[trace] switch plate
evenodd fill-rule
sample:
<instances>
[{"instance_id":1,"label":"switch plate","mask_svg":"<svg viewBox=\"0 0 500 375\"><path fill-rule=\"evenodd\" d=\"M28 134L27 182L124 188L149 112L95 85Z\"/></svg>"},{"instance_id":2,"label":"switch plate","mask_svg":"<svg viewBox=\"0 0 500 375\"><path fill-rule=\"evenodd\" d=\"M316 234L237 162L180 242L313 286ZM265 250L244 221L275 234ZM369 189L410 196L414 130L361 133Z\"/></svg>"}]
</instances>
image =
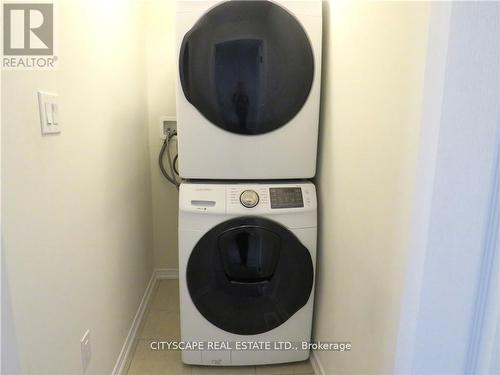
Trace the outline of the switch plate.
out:
<instances>
[{"instance_id":1,"label":"switch plate","mask_svg":"<svg viewBox=\"0 0 500 375\"><path fill-rule=\"evenodd\" d=\"M61 132L58 116L58 95L42 91L38 91L38 96L39 110L41 129L42 135L51 134L56 134Z\"/></svg>"},{"instance_id":2,"label":"switch plate","mask_svg":"<svg viewBox=\"0 0 500 375\"><path fill-rule=\"evenodd\" d=\"M81 347L81 355L83 373L84 371L85 373L90 363L91 357L90 335L90 331L88 328L87 330L83 336L80 341Z\"/></svg>"},{"instance_id":3,"label":"switch plate","mask_svg":"<svg viewBox=\"0 0 500 375\"><path fill-rule=\"evenodd\" d=\"M173 131L177 129L176 117L174 116L164 116L160 117L160 138L164 140L166 138L168 130Z\"/></svg>"}]
</instances>

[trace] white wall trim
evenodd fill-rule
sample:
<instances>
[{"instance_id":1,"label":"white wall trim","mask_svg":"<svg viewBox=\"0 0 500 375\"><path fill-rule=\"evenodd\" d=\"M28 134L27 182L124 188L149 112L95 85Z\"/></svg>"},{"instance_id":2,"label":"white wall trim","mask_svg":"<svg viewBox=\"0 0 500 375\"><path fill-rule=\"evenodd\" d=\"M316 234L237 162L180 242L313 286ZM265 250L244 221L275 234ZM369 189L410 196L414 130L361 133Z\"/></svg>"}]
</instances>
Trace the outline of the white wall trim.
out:
<instances>
[{"instance_id":1,"label":"white wall trim","mask_svg":"<svg viewBox=\"0 0 500 375\"><path fill-rule=\"evenodd\" d=\"M138 329L143 318L149 301L151 298L154 287L156 283L157 277L157 273L153 271L140 303L137 311L135 315L128 333L119 355L111 375L120 375L124 372L126 363L131 351Z\"/></svg>"},{"instance_id":2,"label":"white wall trim","mask_svg":"<svg viewBox=\"0 0 500 375\"><path fill-rule=\"evenodd\" d=\"M142 321L148 304L152 296L152 293L158 280L163 279L178 279L179 274L178 269L172 268L161 268L159 269L154 269L137 310L126 338L119 355L111 375L119 375L123 374L129 356L139 327Z\"/></svg>"},{"instance_id":3,"label":"white wall trim","mask_svg":"<svg viewBox=\"0 0 500 375\"><path fill-rule=\"evenodd\" d=\"M420 307L420 297L425 264L432 201L441 118L446 63L449 35L451 11L451 4L437 3L432 5L429 26L429 32L428 53L424 81L422 120L417 167L410 242L408 248L405 285L403 293L394 369L395 374L409 374L412 370L417 320Z\"/></svg>"},{"instance_id":4,"label":"white wall trim","mask_svg":"<svg viewBox=\"0 0 500 375\"><path fill-rule=\"evenodd\" d=\"M498 279L498 268L500 253L500 151L500 121L497 127L497 151L493 173L493 185L490 197L489 209L482 256L480 276L478 283L473 321L471 328L468 352L466 361L465 374L491 373L489 368L495 348L493 348L496 331L496 326L500 311L500 305L498 299Z\"/></svg>"},{"instance_id":5,"label":"white wall trim","mask_svg":"<svg viewBox=\"0 0 500 375\"><path fill-rule=\"evenodd\" d=\"M314 351L311 352L310 360L312 367L314 371L315 375L326 375L326 371L325 371L323 366L316 352Z\"/></svg>"},{"instance_id":6,"label":"white wall trim","mask_svg":"<svg viewBox=\"0 0 500 375\"><path fill-rule=\"evenodd\" d=\"M159 268L155 270L156 279L178 279L179 277L179 270L175 268Z\"/></svg>"}]
</instances>

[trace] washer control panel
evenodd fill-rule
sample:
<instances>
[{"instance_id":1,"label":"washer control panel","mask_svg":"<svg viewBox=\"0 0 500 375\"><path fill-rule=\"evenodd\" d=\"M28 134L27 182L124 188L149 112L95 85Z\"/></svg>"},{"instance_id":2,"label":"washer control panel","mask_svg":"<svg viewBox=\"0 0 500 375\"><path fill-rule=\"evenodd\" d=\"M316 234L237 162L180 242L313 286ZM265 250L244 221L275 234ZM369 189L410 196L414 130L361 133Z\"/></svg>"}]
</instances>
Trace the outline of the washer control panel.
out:
<instances>
[{"instance_id":1,"label":"washer control panel","mask_svg":"<svg viewBox=\"0 0 500 375\"><path fill-rule=\"evenodd\" d=\"M259 202L259 196L257 192L249 189L250 190L245 190L241 193L240 198L240 202L244 207L248 208L252 208L256 206Z\"/></svg>"},{"instance_id":2,"label":"washer control panel","mask_svg":"<svg viewBox=\"0 0 500 375\"><path fill-rule=\"evenodd\" d=\"M258 183L249 184L241 183L224 184L202 183L182 183L180 189L179 210L184 213L191 213L211 215L265 215L269 214L284 215L301 212L312 214L316 209L317 205L315 188L313 184L308 182L286 183ZM302 216L294 216L296 219ZM292 225L303 225L296 223Z\"/></svg>"},{"instance_id":3,"label":"washer control panel","mask_svg":"<svg viewBox=\"0 0 500 375\"><path fill-rule=\"evenodd\" d=\"M226 192L227 212L233 214L247 214L258 215L268 213L284 214L288 212L296 212L302 210L310 210L316 208L316 198L314 185L310 183L252 184L240 184L237 183L226 186Z\"/></svg>"}]
</instances>

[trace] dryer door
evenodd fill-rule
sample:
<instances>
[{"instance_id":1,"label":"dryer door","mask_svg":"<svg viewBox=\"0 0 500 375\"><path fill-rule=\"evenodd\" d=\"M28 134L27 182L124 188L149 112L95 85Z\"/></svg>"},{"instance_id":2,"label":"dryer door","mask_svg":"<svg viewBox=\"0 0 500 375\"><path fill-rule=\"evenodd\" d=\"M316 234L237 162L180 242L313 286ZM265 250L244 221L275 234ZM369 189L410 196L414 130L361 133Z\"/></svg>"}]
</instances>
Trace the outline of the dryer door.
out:
<instances>
[{"instance_id":1,"label":"dryer door","mask_svg":"<svg viewBox=\"0 0 500 375\"><path fill-rule=\"evenodd\" d=\"M299 112L307 99L313 82L314 70L313 51L305 31L297 19L286 10L271 1L228 1L212 9L202 17L184 37L181 47L179 59L180 80L185 97L206 118L218 127L234 133L252 135L263 134L274 130L286 124Z\"/></svg>"},{"instance_id":2,"label":"dryer door","mask_svg":"<svg viewBox=\"0 0 500 375\"><path fill-rule=\"evenodd\" d=\"M308 302L312 289L314 276L312 259L309 252L290 231L281 225L267 219L254 217L244 217L230 220L216 226L202 237L193 250L188 261L186 277L188 289L193 302L201 314L214 325L225 331L242 335L253 335L270 331L285 322Z\"/></svg>"}]
</instances>

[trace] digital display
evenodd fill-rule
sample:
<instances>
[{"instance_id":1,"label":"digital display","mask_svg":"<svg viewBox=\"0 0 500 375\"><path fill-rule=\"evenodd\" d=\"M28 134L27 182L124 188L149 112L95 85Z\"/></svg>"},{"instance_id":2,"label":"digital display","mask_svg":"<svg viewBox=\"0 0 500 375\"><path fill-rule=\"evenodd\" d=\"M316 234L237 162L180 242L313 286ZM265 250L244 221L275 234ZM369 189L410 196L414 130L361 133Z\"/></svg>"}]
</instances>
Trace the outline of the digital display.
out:
<instances>
[{"instance_id":1,"label":"digital display","mask_svg":"<svg viewBox=\"0 0 500 375\"><path fill-rule=\"evenodd\" d=\"M272 209L287 208L295 208L304 207L302 192L300 187L287 187L285 188L270 188L270 200Z\"/></svg>"}]
</instances>

